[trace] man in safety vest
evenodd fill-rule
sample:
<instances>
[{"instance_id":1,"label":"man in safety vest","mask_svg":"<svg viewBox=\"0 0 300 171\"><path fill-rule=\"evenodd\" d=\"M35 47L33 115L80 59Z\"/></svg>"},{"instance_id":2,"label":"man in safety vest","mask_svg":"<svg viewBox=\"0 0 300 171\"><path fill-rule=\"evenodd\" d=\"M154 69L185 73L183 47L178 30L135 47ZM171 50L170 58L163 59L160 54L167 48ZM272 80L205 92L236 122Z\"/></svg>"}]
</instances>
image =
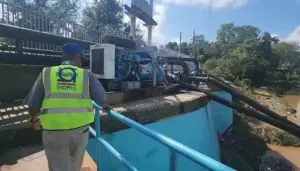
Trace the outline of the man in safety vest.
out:
<instances>
[{"instance_id":1,"label":"man in safety vest","mask_svg":"<svg viewBox=\"0 0 300 171\"><path fill-rule=\"evenodd\" d=\"M81 68L84 60L86 59L83 54L81 47L75 43L70 43L63 46L63 63L58 66L44 68L42 72L37 79L34 85L24 101L25 105L29 105L29 113L31 117L30 121L31 121L34 129L37 130L43 129L42 135L42 139L50 171L80 171L87 146L89 134L89 126L94 120L94 113L92 101L93 100L101 106L105 104L106 100L106 93L103 87L97 78L89 71Z\"/></svg>"}]
</instances>

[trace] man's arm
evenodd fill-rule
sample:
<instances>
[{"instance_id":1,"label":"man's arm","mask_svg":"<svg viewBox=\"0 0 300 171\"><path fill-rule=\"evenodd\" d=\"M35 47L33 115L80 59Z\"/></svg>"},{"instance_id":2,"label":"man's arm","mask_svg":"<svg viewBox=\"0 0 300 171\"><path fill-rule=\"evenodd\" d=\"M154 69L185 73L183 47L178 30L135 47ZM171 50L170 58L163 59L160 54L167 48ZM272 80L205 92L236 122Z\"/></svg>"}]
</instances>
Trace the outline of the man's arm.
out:
<instances>
[{"instance_id":1,"label":"man's arm","mask_svg":"<svg viewBox=\"0 0 300 171\"><path fill-rule=\"evenodd\" d=\"M31 117L33 122L37 118L40 112L40 109L42 105L42 102L44 98L44 89L42 81L42 74L40 74L37 79L35 83L26 97L23 102L23 103L29 107L29 114Z\"/></svg>"},{"instance_id":2,"label":"man's arm","mask_svg":"<svg viewBox=\"0 0 300 171\"><path fill-rule=\"evenodd\" d=\"M105 106L107 102L107 97L106 92L104 88L100 82L94 74L90 72L89 74L90 88L90 93L92 100L96 102L97 104L101 106Z\"/></svg>"}]
</instances>

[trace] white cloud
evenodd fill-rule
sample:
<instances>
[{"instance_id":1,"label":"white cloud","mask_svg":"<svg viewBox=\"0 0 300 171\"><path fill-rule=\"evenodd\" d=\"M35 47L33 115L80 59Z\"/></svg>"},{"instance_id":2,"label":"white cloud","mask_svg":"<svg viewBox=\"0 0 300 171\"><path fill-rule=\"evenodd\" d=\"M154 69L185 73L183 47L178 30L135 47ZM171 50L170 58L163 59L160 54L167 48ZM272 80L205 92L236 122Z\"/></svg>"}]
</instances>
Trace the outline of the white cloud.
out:
<instances>
[{"instance_id":1,"label":"white cloud","mask_svg":"<svg viewBox=\"0 0 300 171\"><path fill-rule=\"evenodd\" d=\"M153 43L159 45L164 44L168 41L167 38L164 33L164 29L163 28L167 18L167 7L165 5L161 4L155 4L154 7L154 17L153 15L154 20L159 24L153 28Z\"/></svg>"},{"instance_id":2,"label":"white cloud","mask_svg":"<svg viewBox=\"0 0 300 171\"><path fill-rule=\"evenodd\" d=\"M279 40L285 42L294 43L298 43L300 46L300 25L298 26L290 33L289 34L288 36L284 37L275 33L272 33L271 36L275 36L278 37Z\"/></svg>"},{"instance_id":3,"label":"white cloud","mask_svg":"<svg viewBox=\"0 0 300 171\"><path fill-rule=\"evenodd\" d=\"M285 38L284 37L284 41L288 42L292 42L299 43L300 45L300 25L298 26Z\"/></svg>"},{"instance_id":4,"label":"white cloud","mask_svg":"<svg viewBox=\"0 0 300 171\"><path fill-rule=\"evenodd\" d=\"M192 5L207 6L211 6L214 8L218 8L235 7L239 7L244 5L248 3L249 0L163 0L163 3L168 4L185 5Z\"/></svg>"},{"instance_id":5,"label":"white cloud","mask_svg":"<svg viewBox=\"0 0 300 171\"><path fill-rule=\"evenodd\" d=\"M279 35L275 33L274 33L269 34L273 37L281 37Z\"/></svg>"}]
</instances>

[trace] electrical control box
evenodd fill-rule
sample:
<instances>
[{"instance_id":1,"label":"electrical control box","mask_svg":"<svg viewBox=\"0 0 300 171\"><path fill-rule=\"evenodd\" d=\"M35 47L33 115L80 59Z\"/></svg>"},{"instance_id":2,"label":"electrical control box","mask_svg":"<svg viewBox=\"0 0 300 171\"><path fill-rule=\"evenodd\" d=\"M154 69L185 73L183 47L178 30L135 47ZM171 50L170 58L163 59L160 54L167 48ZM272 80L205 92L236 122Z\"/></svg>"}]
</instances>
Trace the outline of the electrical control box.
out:
<instances>
[{"instance_id":1,"label":"electrical control box","mask_svg":"<svg viewBox=\"0 0 300 171\"><path fill-rule=\"evenodd\" d=\"M116 48L114 44L95 44L97 45L92 45L90 48L90 71L94 74L95 74L97 78L104 79L115 79L115 52Z\"/></svg>"}]
</instances>

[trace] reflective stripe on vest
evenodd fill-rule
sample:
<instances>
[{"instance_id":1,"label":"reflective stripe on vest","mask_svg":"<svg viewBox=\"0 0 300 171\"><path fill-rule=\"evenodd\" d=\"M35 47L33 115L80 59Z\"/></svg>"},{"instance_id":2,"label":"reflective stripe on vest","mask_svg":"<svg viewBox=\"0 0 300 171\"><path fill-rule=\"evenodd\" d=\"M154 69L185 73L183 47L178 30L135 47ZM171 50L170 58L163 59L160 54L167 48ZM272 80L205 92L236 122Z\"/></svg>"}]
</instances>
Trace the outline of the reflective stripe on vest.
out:
<instances>
[{"instance_id":1,"label":"reflective stripe on vest","mask_svg":"<svg viewBox=\"0 0 300 171\"><path fill-rule=\"evenodd\" d=\"M42 125L44 129L51 130L55 130L72 129L87 125L94 121L94 114L92 101L89 94L89 71L74 66L66 65L61 65L63 66L49 67L44 69L42 75L45 92L45 96L43 101L40 119Z\"/></svg>"},{"instance_id":2,"label":"reflective stripe on vest","mask_svg":"<svg viewBox=\"0 0 300 171\"><path fill-rule=\"evenodd\" d=\"M54 109L46 109L42 110L42 114L50 114L65 113L80 113L89 112L93 112L94 109L92 108L56 108Z\"/></svg>"}]
</instances>

